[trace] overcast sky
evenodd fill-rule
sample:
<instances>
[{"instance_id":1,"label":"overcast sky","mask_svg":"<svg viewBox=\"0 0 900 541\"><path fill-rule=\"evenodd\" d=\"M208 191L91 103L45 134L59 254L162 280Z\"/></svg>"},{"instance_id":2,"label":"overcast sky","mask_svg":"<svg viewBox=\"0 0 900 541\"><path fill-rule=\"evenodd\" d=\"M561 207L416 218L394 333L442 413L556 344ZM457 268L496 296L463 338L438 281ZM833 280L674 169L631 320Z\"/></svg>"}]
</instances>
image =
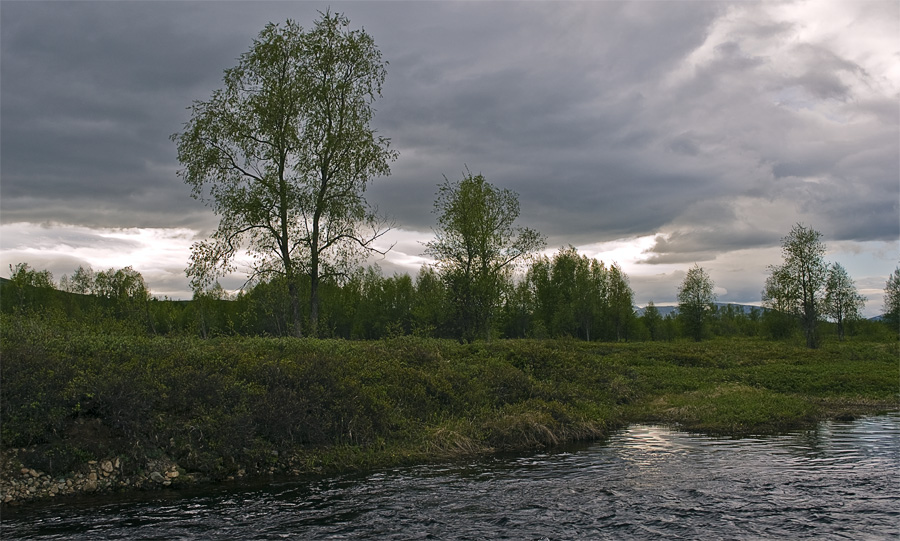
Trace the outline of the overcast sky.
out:
<instances>
[{"instance_id":1,"label":"overcast sky","mask_svg":"<svg viewBox=\"0 0 900 541\"><path fill-rule=\"evenodd\" d=\"M780 241L798 221L823 233L829 259L844 264L868 300L866 315L880 314L884 284L900 257L900 1L875 2L395 2L332 2L330 6L370 33L390 66L374 123L400 153L390 176L376 179L367 195L401 227L391 235L396 247L379 265L387 272L417 272L436 217L431 213L436 187L444 178L459 179L466 168L520 194L520 222L548 236L548 254L569 243L591 257L621 264L630 277L638 304L673 302L685 270L698 262L716 283L720 301L758 303L768 265L780 263ZM307 28L329 4L298 2L0 2L0 272L19 261L51 270L57 279L84 263L100 269L130 265L142 273L155 294L190 298L185 271L192 242L210 234L218 220L175 174L179 167L170 135L182 128L193 100L207 100L265 24L293 18ZM235 288L243 281L237 275L224 284Z\"/></svg>"}]
</instances>

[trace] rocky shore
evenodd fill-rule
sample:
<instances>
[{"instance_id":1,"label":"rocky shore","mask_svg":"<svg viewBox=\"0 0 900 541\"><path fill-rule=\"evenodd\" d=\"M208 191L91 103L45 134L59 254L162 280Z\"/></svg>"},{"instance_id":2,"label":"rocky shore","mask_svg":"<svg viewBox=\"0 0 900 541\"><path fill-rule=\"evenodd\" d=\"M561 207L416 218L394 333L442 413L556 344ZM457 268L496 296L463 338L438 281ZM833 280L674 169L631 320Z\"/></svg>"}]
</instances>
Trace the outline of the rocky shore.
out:
<instances>
[{"instance_id":1,"label":"rocky shore","mask_svg":"<svg viewBox=\"0 0 900 541\"><path fill-rule=\"evenodd\" d=\"M175 464L164 460L156 460L148 462L147 469L137 474L129 475L124 473L121 460L117 458L89 462L79 471L56 477L32 468L24 467L14 453L4 453L0 473L0 504L11 505L31 501L70 495L103 493L121 490L152 489L193 482L194 478Z\"/></svg>"},{"instance_id":2,"label":"rocky shore","mask_svg":"<svg viewBox=\"0 0 900 541\"><path fill-rule=\"evenodd\" d=\"M140 491L182 487L205 483L226 482L268 475L296 475L322 472L329 468L316 464L316 458L308 454L279 455L275 450L270 453L271 460L263 466L258 465L239 467L229 475L213 478L197 472L189 472L168 458L154 459L145 459L143 467L136 473L129 473L121 459L112 457L101 460L91 460L81 465L77 470L58 475L53 475L25 465L19 457L20 453L29 453L29 449L12 449L0 452L0 506L13 505L65 496L86 495L138 490ZM344 462L332 464L330 471L361 468L365 463L355 464L351 458ZM332 452L332 459L340 455L340 451Z\"/></svg>"}]
</instances>

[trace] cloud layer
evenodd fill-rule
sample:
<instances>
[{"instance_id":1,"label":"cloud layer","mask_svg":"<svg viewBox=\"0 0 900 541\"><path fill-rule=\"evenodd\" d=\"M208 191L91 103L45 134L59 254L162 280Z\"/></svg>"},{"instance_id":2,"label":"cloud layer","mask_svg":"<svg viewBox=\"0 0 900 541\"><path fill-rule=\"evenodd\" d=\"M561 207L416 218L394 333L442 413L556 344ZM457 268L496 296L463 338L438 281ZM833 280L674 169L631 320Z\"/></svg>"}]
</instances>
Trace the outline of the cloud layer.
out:
<instances>
[{"instance_id":1,"label":"cloud layer","mask_svg":"<svg viewBox=\"0 0 900 541\"><path fill-rule=\"evenodd\" d=\"M458 179L466 167L521 195L522 222L547 234L551 248L566 244L584 246L623 239L652 238L633 259L645 267L635 275L665 275L669 288L679 265L765 256L796 221L811 225L831 241L890 247L867 277L885 276L897 261L896 242L900 235L900 66L900 3L890 1L753 3L696 2L342 3L333 6L371 34L391 65L374 123L401 153L390 177L375 180L369 198L403 227L408 241L417 232L424 241L433 225L432 200L443 175ZM0 218L3 223L52 223L83 228L182 228L204 236L217 222L178 179L174 145L167 138L185 123L191 101L207 98L266 22L295 18L307 27L327 5L310 3L174 2L3 2L0 23L0 141ZM421 255L411 243L390 269L408 268ZM726 289L759 292L759 282Z\"/></svg>"}]
</instances>

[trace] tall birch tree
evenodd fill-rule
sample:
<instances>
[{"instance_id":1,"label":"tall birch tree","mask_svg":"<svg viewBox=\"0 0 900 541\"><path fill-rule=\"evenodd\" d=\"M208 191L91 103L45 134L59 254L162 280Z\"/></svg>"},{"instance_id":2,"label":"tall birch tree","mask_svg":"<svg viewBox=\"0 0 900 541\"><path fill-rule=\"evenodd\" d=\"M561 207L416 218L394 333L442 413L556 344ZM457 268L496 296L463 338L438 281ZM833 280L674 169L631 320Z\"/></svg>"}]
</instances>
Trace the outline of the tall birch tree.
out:
<instances>
[{"instance_id":1,"label":"tall birch tree","mask_svg":"<svg viewBox=\"0 0 900 541\"><path fill-rule=\"evenodd\" d=\"M440 186L434 205L434 211L438 216L434 240L427 243L426 253L436 259L436 266L447 286L459 332L464 340L473 340L479 335L490 339L495 312L500 304L503 289L507 284L509 273L515 264L545 246L545 238L533 229L514 226L520 211L517 194L507 189L496 188L485 180L484 176L467 173L461 181L451 182L447 180Z\"/></svg>"},{"instance_id":2,"label":"tall birch tree","mask_svg":"<svg viewBox=\"0 0 900 541\"><path fill-rule=\"evenodd\" d=\"M686 331L696 342L702 339L705 325L715 310L716 296L714 292L714 283L706 271L696 263L687 273L678 290L678 312Z\"/></svg>"},{"instance_id":3,"label":"tall birch tree","mask_svg":"<svg viewBox=\"0 0 900 541\"><path fill-rule=\"evenodd\" d=\"M374 177L390 174L389 163L398 157L387 139L377 134L370 124L374 113L373 103L380 95L387 68L379 50L365 30L350 30L347 17L325 11L309 31L289 19L284 25L268 23L234 67L225 70L223 88L214 91L209 101L195 101L183 132L172 135L183 168L179 173L196 198L208 204L219 217L219 225L209 239L194 244L187 273L197 291L209 286L218 277L235 270L235 259L243 249L252 257L252 276L280 275L285 279L290 296L294 335L302 334L298 278L304 275L309 278L309 334L317 334L320 283L331 276L342 274L375 248L375 242L387 229L387 225L367 203L363 192Z\"/></svg>"},{"instance_id":4,"label":"tall birch tree","mask_svg":"<svg viewBox=\"0 0 900 541\"><path fill-rule=\"evenodd\" d=\"M826 249L819 232L797 223L788 235L782 239L783 264L769 267L770 273L763 292L763 301L767 307L789 313L799 317L805 336L807 347L814 348L818 346L817 324L824 305L824 293L829 266L824 260Z\"/></svg>"},{"instance_id":5,"label":"tall birch tree","mask_svg":"<svg viewBox=\"0 0 900 541\"><path fill-rule=\"evenodd\" d=\"M825 314L833 319L837 326L838 339L843 341L845 334L845 327L847 322L862 319L862 310L865 304L865 297L859 294L854 282L843 266L834 262L829 271L826 283L826 291L824 301Z\"/></svg>"}]
</instances>

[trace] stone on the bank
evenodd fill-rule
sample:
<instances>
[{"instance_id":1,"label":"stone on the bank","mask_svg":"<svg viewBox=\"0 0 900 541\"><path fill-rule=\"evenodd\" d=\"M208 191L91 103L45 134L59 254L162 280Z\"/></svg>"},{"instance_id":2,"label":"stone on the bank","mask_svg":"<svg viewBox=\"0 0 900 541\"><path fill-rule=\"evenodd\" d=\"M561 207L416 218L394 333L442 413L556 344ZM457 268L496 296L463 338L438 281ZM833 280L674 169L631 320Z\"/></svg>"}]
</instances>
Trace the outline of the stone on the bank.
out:
<instances>
[{"instance_id":1,"label":"stone on the bank","mask_svg":"<svg viewBox=\"0 0 900 541\"><path fill-rule=\"evenodd\" d=\"M150 474L150 479L158 483L162 483L168 480L167 479L167 478L163 476L160 472L156 471L155 471Z\"/></svg>"}]
</instances>

